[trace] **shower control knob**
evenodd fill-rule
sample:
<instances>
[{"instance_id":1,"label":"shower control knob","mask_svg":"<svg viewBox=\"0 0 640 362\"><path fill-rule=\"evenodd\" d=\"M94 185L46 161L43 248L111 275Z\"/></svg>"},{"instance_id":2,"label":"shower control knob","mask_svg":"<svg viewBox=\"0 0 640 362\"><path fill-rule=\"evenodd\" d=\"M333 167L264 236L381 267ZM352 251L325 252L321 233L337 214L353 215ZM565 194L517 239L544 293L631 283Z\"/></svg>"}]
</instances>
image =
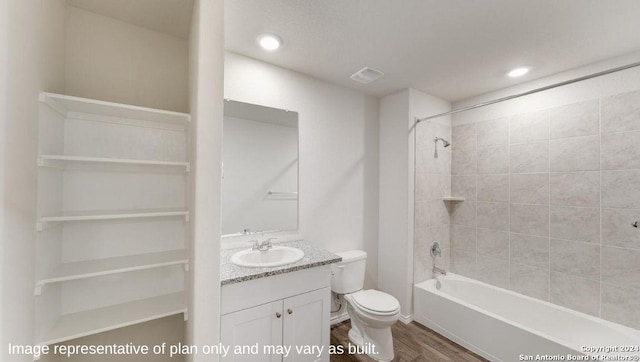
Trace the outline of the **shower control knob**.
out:
<instances>
[{"instance_id":1,"label":"shower control knob","mask_svg":"<svg viewBox=\"0 0 640 362\"><path fill-rule=\"evenodd\" d=\"M639 223L638 221L635 221L631 224L634 228L638 228L639 227Z\"/></svg>"}]
</instances>

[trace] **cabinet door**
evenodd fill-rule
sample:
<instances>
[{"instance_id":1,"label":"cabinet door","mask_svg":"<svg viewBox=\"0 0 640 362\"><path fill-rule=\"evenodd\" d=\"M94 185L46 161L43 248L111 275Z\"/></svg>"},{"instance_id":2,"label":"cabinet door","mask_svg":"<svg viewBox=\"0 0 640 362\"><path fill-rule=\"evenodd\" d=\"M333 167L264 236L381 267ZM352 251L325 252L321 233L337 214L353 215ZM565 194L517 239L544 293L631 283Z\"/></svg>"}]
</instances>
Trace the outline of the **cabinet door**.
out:
<instances>
[{"instance_id":1,"label":"cabinet door","mask_svg":"<svg viewBox=\"0 0 640 362\"><path fill-rule=\"evenodd\" d=\"M328 352L330 335L330 288L325 288L292 297L284 300L284 312L283 343L286 346L293 346L289 355L282 360L288 362L329 361L329 356ZM317 348L311 354L303 353L310 350L303 351L299 354L296 348ZM321 354L317 347L322 347Z\"/></svg>"},{"instance_id":2,"label":"cabinet door","mask_svg":"<svg viewBox=\"0 0 640 362\"><path fill-rule=\"evenodd\" d=\"M221 316L221 344L231 346L230 351L226 358L220 360L237 362L244 361L252 361L271 362L282 361L282 355L272 355L263 353L263 346L277 346L282 345L283 311L283 302L281 300L274 302L254 307ZM233 353L236 346L249 346L247 348L257 345L257 354L255 349L247 351L249 353L237 354Z\"/></svg>"}]
</instances>

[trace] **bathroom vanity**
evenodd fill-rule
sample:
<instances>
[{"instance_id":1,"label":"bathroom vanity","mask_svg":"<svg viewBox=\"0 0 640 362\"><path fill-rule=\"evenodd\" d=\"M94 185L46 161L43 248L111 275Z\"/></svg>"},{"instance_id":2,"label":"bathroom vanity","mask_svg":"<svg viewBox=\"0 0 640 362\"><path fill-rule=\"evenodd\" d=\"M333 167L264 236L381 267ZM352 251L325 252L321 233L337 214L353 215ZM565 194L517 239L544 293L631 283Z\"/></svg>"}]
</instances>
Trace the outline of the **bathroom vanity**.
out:
<instances>
[{"instance_id":1,"label":"bathroom vanity","mask_svg":"<svg viewBox=\"0 0 640 362\"><path fill-rule=\"evenodd\" d=\"M315 248L304 242L297 241L278 244L303 250L305 256L297 262L277 267L265 268L251 268L237 266L231 262L231 257L242 249L221 250L221 343L232 347L245 346L247 354L255 355L255 360L265 361L265 355L271 355L270 361L329 361L330 315L330 295L331 264L341 261L340 256ZM233 361L239 357L243 360L254 360L246 355L239 356L230 354L222 360ZM280 350L281 347L290 348L288 352ZM299 351L295 348L311 348L304 351ZM265 350L270 347L275 350Z\"/></svg>"}]
</instances>

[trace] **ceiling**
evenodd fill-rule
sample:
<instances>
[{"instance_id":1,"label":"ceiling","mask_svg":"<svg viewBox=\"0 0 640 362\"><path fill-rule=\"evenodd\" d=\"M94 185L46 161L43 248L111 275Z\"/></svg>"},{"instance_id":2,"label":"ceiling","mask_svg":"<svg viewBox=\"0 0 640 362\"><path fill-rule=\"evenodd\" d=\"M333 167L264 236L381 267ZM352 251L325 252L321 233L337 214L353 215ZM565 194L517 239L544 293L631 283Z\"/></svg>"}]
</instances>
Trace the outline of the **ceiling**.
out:
<instances>
[{"instance_id":1,"label":"ceiling","mask_svg":"<svg viewBox=\"0 0 640 362\"><path fill-rule=\"evenodd\" d=\"M410 86L450 101L456 101L603 60L640 50L640 0L596 0L413 0L232 0L225 3L226 46L228 50L380 97ZM283 38L285 46L276 52L265 52L256 45L256 36L264 32L274 32ZM349 79L350 75L364 66L380 69L386 75L374 83L363 85ZM518 66L531 66L533 71L518 80L506 77L507 71ZM79 2L98 4L99 0L68 0L72 3Z\"/></svg>"},{"instance_id":2,"label":"ceiling","mask_svg":"<svg viewBox=\"0 0 640 362\"><path fill-rule=\"evenodd\" d=\"M76 7L116 19L125 22L143 27L151 30L185 39L189 36L194 0L67 0L68 5Z\"/></svg>"}]
</instances>

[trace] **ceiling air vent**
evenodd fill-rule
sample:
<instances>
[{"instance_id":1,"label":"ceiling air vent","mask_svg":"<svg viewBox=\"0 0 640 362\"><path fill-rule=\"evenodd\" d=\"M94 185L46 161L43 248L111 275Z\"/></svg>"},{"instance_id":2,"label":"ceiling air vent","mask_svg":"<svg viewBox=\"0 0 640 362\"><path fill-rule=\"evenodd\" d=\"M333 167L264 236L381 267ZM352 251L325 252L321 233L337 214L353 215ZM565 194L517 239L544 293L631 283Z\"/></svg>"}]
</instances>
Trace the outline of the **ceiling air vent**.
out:
<instances>
[{"instance_id":1,"label":"ceiling air vent","mask_svg":"<svg viewBox=\"0 0 640 362\"><path fill-rule=\"evenodd\" d=\"M378 79L384 75L381 71L367 67L365 67L350 76L351 79L358 82L366 84L370 83Z\"/></svg>"}]
</instances>

